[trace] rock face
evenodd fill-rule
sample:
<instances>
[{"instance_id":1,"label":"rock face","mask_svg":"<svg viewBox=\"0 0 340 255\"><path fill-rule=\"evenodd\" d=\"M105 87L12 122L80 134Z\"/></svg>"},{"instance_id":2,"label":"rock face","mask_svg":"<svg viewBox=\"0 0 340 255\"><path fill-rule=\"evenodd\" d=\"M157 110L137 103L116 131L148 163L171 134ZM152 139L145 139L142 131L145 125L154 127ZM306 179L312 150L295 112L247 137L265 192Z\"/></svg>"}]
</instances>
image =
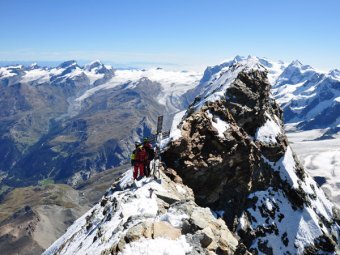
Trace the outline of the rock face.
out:
<instances>
[{"instance_id":1,"label":"rock face","mask_svg":"<svg viewBox=\"0 0 340 255\"><path fill-rule=\"evenodd\" d=\"M202 93L189 108L178 127L181 134L179 138L171 141L163 156L167 166L173 169L194 192L196 201L200 206L208 206L225 220L229 228L240 236L240 241L254 254L295 254L336 253L336 245L339 239L339 225L332 205L310 176L305 173L288 144L283 128L281 110L270 95L270 85L266 77L267 72L257 59L250 58L223 69L211 77L205 88L201 89Z\"/></svg>"},{"instance_id":2,"label":"rock face","mask_svg":"<svg viewBox=\"0 0 340 255\"><path fill-rule=\"evenodd\" d=\"M145 178L137 182L137 187L129 184L132 177L132 172L128 170L122 178L117 180L102 198L100 202L71 226L65 234L43 253L45 255L56 254L141 254L147 251L153 254L167 254L171 255L200 254L249 254L244 246L240 246L236 238L230 231L222 219L216 219L208 208L201 208L194 201L192 190L179 182L175 182L162 173L160 179Z\"/></svg>"}]
</instances>

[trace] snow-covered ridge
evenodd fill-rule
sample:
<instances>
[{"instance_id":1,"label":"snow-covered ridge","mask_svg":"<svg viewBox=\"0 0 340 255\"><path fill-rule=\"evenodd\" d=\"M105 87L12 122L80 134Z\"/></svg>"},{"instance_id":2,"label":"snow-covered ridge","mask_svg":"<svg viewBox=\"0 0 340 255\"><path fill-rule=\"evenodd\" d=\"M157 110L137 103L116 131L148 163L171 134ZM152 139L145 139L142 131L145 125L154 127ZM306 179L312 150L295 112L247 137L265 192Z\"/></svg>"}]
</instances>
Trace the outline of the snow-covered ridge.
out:
<instances>
[{"instance_id":1,"label":"snow-covered ridge","mask_svg":"<svg viewBox=\"0 0 340 255\"><path fill-rule=\"evenodd\" d=\"M52 68L40 67L36 64L28 67L18 66L0 67L0 80L5 79L17 78L16 82L28 83L37 85L38 84L50 83L57 84L66 83L73 81L81 82L81 88L74 103L81 107L82 101L100 91L114 88L114 87L128 83L134 84L143 79L147 79L153 82L160 84L161 88L156 99L161 104L169 108L169 111L175 112L179 110L178 107L182 102L179 98L189 90L194 88L199 82L202 76L202 72L186 71L178 71L166 70L161 68L139 69L113 69L112 66L102 64L98 59L82 67L78 65L76 61L71 60L63 63L56 67Z\"/></svg>"},{"instance_id":2,"label":"snow-covered ridge","mask_svg":"<svg viewBox=\"0 0 340 255\"><path fill-rule=\"evenodd\" d=\"M45 251L42 255L73 254L112 254L129 255L146 254L155 255L159 254L178 255L192 254L193 250L208 251L217 249L223 241L225 252L230 252L235 250L237 242L225 225L223 221L215 219L209 209L198 207L193 201L192 191L181 183L175 183L163 174L160 179L145 178L132 184L132 171L128 170L106 193L101 201L73 224L62 237L61 237ZM191 226L193 230L187 232L186 228ZM198 236L194 237L196 231Z\"/></svg>"},{"instance_id":3,"label":"snow-covered ridge","mask_svg":"<svg viewBox=\"0 0 340 255\"><path fill-rule=\"evenodd\" d=\"M197 110L199 108L207 102L213 102L225 97L225 92L230 86L235 79L236 79L240 72L245 72L245 73L256 70L266 71L266 68L260 63L259 59L255 57L249 56L247 59L238 61L224 67L219 71L211 75L208 80L198 86L201 86L201 90L199 94L200 99L198 103L194 106Z\"/></svg>"},{"instance_id":4,"label":"snow-covered ridge","mask_svg":"<svg viewBox=\"0 0 340 255\"><path fill-rule=\"evenodd\" d=\"M131 218L145 217L145 219L149 219L156 218L158 208L155 192L165 192L164 188L156 181L152 181L151 179L138 181L136 184L142 187L133 189L126 187L132 184L132 171L127 171L119 182L116 187L112 188L109 195L104 198L106 202L99 203L95 206L87 213L75 222L62 237L55 242L51 247L44 252L44 255L61 254L101 254L102 251L109 250L115 244L117 244L123 234L122 224L131 224ZM174 218L182 217L173 214L167 216ZM178 244L182 245L182 239L178 239ZM133 249L131 244L128 249ZM188 245L184 241L183 245ZM160 249L167 247L158 247Z\"/></svg>"},{"instance_id":5,"label":"snow-covered ridge","mask_svg":"<svg viewBox=\"0 0 340 255\"><path fill-rule=\"evenodd\" d=\"M82 95L75 100L81 101L92 95L100 90L106 90L128 82L132 83L144 78L146 78L154 82L160 83L162 87L162 90L158 99L161 104L165 105L167 98L173 95L175 96L179 96L183 94L188 90L193 88L198 82L201 76L201 73L197 72L171 71L158 68L152 68L154 69L142 70L137 69L121 70L116 70L114 76L110 80L103 84L95 88L90 89Z\"/></svg>"},{"instance_id":6,"label":"snow-covered ridge","mask_svg":"<svg viewBox=\"0 0 340 255\"><path fill-rule=\"evenodd\" d=\"M47 82L51 82L57 78L62 78L63 80L70 79L83 75L87 76L89 80L89 85L94 85L95 81L103 78L105 72L110 72L112 69L112 67L104 65L98 60L83 67L79 66L76 61L67 61L54 68L41 67L34 63L27 67L22 65L14 66L0 67L0 80L11 77L16 76L18 77L20 82L25 83L29 83L34 82L37 84L42 84ZM92 66L92 68L88 67Z\"/></svg>"}]
</instances>

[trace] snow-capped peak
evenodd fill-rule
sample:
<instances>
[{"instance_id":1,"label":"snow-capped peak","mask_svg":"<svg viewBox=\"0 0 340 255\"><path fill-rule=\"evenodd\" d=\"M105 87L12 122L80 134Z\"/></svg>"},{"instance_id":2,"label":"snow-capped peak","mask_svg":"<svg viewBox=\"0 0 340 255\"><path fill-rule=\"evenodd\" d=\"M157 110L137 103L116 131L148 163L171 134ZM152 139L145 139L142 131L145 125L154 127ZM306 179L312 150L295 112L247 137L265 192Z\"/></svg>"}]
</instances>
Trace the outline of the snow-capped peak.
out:
<instances>
[{"instance_id":1,"label":"snow-capped peak","mask_svg":"<svg viewBox=\"0 0 340 255\"><path fill-rule=\"evenodd\" d=\"M39 68L39 65L35 62L33 63L29 66L30 69L34 69Z\"/></svg>"},{"instance_id":2,"label":"snow-capped peak","mask_svg":"<svg viewBox=\"0 0 340 255\"><path fill-rule=\"evenodd\" d=\"M100 60L95 60L89 63L90 64L85 65L84 69L90 71L95 68L103 67L104 66Z\"/></svg>"},{"instance_id":3,"label":"snow-capped peak","mask_svg":"<svg viewBox=\"0 0 340 255\"><path fill-rule=\"evenodd\" d=\"M304 65L298 60L293 60L290 65L290 66L301 67Z\"/></svg>"},{"instance_id":4,"label":"snow-capped peak","mask_svg":"<svg viewBox=\"0 0 340 255\"><path fill-rule=\"evenodd\" d=\"M337 79L340 79L340 70L336 69L334 69L330 71L329 74L331 76Z\"/></svg>"},{"instance_id":5,"label":"snow-capped peak","mask_svg":"<svg viewBox=\"0 0 340 255\"><path fill-rule=\"evenodd\" d=\"M74 60L70 60L66 61L62 63L57 67L59 68L67 68L73 66L77 66L77 62Z\"/></svg>"},{"instance_id":6,"label":"snow-capped peak","mask_svg":"<svg viewBox=\"0 0 340 255\"><path fill-rule=\"evenodd\" d=\"M316 71L313 67L309 65L305 65L298 60L295 60L291 62L292 63L288 65L287 69L293 69L291 68L297 69L303 72L304 71Z\"/></svg>"},{"instance_id":7,"label":"snow-capped peak","mask_svg":"<svg viewBox=\"0 0 340 255\"><path fill-rule=\"evenodd\" d=\"M230 66L236 63L250 59L256 60L264 66L268 71L268 79L271 84L274 84L277 79L283 71L288 65L288 64L283 61L280 60L276 61L271 60L265 57L258 57L250 55L248 57L237 55L237 56L231 59L229 59L225 60L218 65L217 66L209 67L206 69L203 77L201 82L203 82L209 80L211 75L220 71L222 68Z\"/></svg>"},{"instance_id":8,"label":"snow-capped peak","mask_svg":"<svg viewBox=\"0 0 340 255\"><path fill-rule=\"evenodd\" d=\"M268 70L262 65L257 57L249 56L249 57L238 62L224 65L217 66L212 68L205 72L205 74L201 80L201 84L196 88L201 90L197 93L201 99L200 101L196 102L195 109L197 109L207 102L212 102L224 97L225 92L227 89L237 77L240 72L245 72L247 73L255 70L266 71ZM207 72L212 70L215 71L209 74L208 76Z\"/></svg>"}]
</instances>

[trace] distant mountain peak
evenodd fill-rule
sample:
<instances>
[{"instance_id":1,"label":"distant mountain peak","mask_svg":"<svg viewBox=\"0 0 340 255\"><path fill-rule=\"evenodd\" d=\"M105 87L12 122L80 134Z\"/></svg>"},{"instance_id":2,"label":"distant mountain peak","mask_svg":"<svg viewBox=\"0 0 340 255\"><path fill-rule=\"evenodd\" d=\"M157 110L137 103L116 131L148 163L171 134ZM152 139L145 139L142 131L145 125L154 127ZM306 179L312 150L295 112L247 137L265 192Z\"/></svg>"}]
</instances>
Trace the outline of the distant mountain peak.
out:
<instances>
[{"instance_id":1,"label":"distant mountain peak","mask_svg":"<svg viewBox=\"0 0 340 255\"><path fill-rule=\"evenodd\" d=\"M28 67L32 69L39 68L39 65L35 62L33 63Z\"/></svg>"},{"instance_id":2,"label":"distant mountain peak","mask_svg":"<svg viewBox=\"0 0 340 255\"><path fill-rule=\"evenodd\" d=\"M303 65L300 61L296 59L297 60L293 60L290 65L295 66L302 67Z\"/></svg>"},{"instance_id":3,"label":"distant mountain peak","mask_svg":"<svg viewBox=\"0 0 340 255\"><path fill-rule=\"evenodd\" d=\"M101 67L104 66L101 61L97 59L98 60L95 60L86 65L85 64L85 69L90 71L91 70L95 68Z\"/></svg>"},{"instance_id":4,"label":"distant mountain peak","mask_svg":"<svg viewBox=\"0 0 340 255\"><path fill-rule=\"evenodd\" d=\"M240 55L236 55L233 60L236 61L241 61L245 59L245 57Z\"/></svg>"},{"instance_id":5,"label":"distant mountain peak","mask_svg":"<svg viewBox=\"0 0 340 255\"><path fill-rule=\"evenodd\" d=\"M334 77L335 78L340 78L340 70L338 69L334 69L330 71L329 74L330 75Z\"/></svg>"},{"instance_id":6,"label":"distant mountain peak","mask_svg":"<svg viewBox=\"0 0 340 255\"><path fill-rule=\"evenodd\" d=\"M77 64L78 63L74 60L69 60L67 61L66 61L62 63L57 67L62 68L66 68L72 66L76 66Z\"/></svg>"}]
</instances>

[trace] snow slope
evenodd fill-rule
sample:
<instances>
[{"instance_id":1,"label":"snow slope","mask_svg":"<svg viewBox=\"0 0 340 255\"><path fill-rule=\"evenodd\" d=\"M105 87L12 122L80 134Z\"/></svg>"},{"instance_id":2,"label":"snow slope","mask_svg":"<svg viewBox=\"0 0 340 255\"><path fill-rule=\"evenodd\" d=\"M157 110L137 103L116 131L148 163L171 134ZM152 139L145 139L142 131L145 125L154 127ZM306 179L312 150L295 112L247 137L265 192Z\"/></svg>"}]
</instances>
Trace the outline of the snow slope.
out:
<instances>
[{"instance_id":1,"label":"snow slope","mask_svg":"<svg viewBox=\"0 0 340 255\"><path fill-rule=\"evenodd\" d=\"M134 69L128 70L116 70L113 78L106 82L106 83L86 91L80 96L75 101L81 101L92 95L98 91L102 90L106 90L122 84L135 82L141 79L146 78L152 81L160 83L162 87L162 91L159 92L158 100L162 105L166 105L171 98L178 97L184 94L188 90L193 88L198 82L202 74L198 72L170 71L158 68L153 68L155 69L143 70Z\"/></svg>"},{"instance_id":2,"label":"snow slope","mask_svg":"<svg viewBox=\"0 0 340 255\"><path fill-rule=\"evenodd\" d=\"M135 190L134 192L126 187L132 178L132 170L128 170L125 174L118 185L120 187L117 192L111 192L107 199L111 201L115 201L116 205L108 209L99 203L74 223L63 236L59 239L47 250L43 253L44 255L53 254L100 254L100 252L110 248L113 244L118 242L122 234L119 230L119 227L124 224L128 224L129 217L143 216L145 215L149 218L153 218L157 216L158 207L155 194L150 199L150 193L149 189L156 191L164 191L161 185L157 182L150 179L137 182L137 186L144 184L141 188ZM130 254L130 250L137 248L134 246L130 246L121 254ZM97 235L100 227L100 238L94 239ZM181 239L177 241L179 245L183 243ZM89 225L89 218L92 218L91 225ZM158 251L163 247L157 245ZM143 245L138 248L143 250ZM105 214L103 210L108 210ZM63 247L64 243L68 244ZM107 218L110 214L110 219ZM120 203L116 204L118 200Z\"/></svg>"},{"instance_id":3,"label":"snow slope","mask_svg":"<svg viewBox=\"0 0 340 255\"><path fill-rule=\"evenodd\" d=\"M314 140L322 135L326 131L322 130L298 131L287 133L291 146L297 154L303 165L308 172L318 183L330 199L340 207L340 145L340 136L336 134L335 139Z\"/></svg>"}]
</instances>

